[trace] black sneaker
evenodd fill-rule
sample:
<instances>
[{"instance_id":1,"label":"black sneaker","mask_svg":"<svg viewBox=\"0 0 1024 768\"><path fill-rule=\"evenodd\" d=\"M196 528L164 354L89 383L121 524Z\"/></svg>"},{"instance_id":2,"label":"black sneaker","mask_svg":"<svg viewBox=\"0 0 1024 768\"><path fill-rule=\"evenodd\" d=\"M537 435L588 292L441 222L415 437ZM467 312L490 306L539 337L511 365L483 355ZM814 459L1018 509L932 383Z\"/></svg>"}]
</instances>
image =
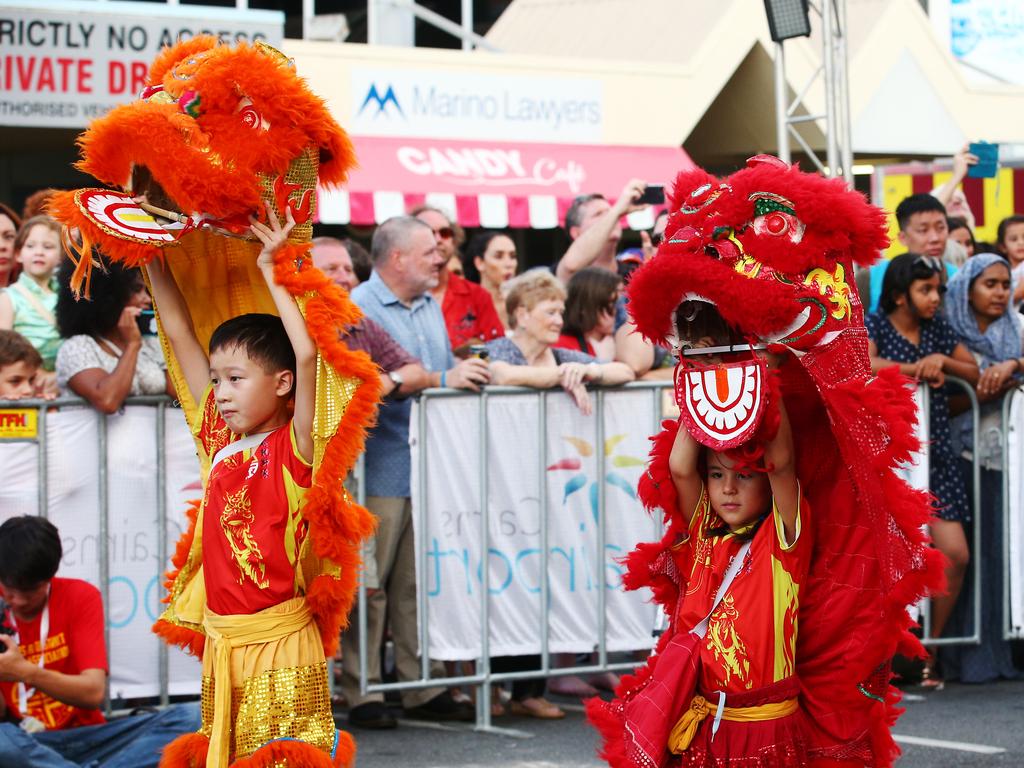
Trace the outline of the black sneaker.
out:
<instances>
[{"instance_id":1,"label":"black sneaker","mask_svg":"<svg viewBox=\"0 0 1024 768\"><path fill-rule=\"evenodd\" d=\"M348 715L348 723L352 726L360 728L378 730L393 729L397 727L397 721L383 702L375 701L370 701L350 709Z\"/></svg>"},{"instance_id":2,"label":"black sneaker","mask_svg":"<svg viewBox=\"0 0 1024 768\"><path fill-rule=\"evenodd\" d=\"M449 691L445 691L425 703L416 707L406 708L404 711L407 716L414 719L438 721L457 721L470 722L475 721L476 716L474 704L467 702L458 702L454 699Z\"/></svg>"}]
</instances>

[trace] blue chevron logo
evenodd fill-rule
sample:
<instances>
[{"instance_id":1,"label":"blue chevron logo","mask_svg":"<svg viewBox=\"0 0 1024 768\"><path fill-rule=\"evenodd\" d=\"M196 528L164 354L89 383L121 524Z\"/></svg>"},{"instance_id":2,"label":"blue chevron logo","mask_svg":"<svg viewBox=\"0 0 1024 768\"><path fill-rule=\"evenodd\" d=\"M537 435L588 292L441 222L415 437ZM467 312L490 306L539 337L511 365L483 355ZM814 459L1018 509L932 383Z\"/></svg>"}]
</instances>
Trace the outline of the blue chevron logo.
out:
<instances>
[{"instance_id":1,"label":"blue chevron logo","mask_svg":"<svg viewBox=\"0 0 1024 768\"><path fill-rule=\"evenodd\" d=\"M372 83L360 108L358 114L361 115L370 104L377 104L377 112L373 115L376 117L382 114L388 115L388 104L393 104L399 115L405 118L404 112L396 96L393 86L389 84L383 96L379 92L375 83Z\"/></svg>"}]
</instances>

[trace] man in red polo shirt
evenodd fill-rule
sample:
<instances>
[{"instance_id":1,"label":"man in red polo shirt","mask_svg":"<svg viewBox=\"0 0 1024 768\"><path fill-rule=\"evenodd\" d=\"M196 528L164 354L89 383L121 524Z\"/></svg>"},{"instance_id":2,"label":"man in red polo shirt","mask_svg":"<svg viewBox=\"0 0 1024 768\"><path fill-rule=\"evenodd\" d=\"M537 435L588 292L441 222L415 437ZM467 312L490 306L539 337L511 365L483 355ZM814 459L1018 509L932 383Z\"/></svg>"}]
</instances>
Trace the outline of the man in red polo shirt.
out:
<instances>
[{"instance_id":1,"label":"man in red polo shirt","mask_svg":"<svg viewBox=\"0 0 1024 768\"><path fill-rule=\"evenodd\" d=\"M456 255L456 248L454 228L446 215L437 209L429 207L421 207L413 210L411 214L432 228L439 252L445 257L445 266L440 270L438 286L430 292L435 300L440 304L454 355L464 358L470 345L485 342L504 335L504 328L488 292L479 285L453 273L447 266Z\"/></svg>"}]
</instances>

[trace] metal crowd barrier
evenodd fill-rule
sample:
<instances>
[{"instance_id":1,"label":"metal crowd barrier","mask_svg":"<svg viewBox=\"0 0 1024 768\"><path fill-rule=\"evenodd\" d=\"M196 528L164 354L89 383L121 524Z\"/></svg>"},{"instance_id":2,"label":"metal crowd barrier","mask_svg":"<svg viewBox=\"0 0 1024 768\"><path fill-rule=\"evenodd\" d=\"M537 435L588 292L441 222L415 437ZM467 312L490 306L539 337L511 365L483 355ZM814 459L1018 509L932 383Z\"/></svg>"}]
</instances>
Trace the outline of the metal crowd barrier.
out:
<instances>
[{"instance_id":1,"label":"metal crowd barrier","mask_svg":"<svg viewBox=\"0 0 1024 768\"><path fill-rule=\"evenodd\" d=\"M492 673L489 663L489 572L482 567L480 598L481 653L475 673L452 677L430 677L429 609L425 579L417 580L417 601L420 619L421 680L367 685L366 652L360 654L360 688L363 693L382 693L444 685L469 685L477 687L477 727L491 731L491 684L522 679L633 670L635 662L609 662L605 590L598 590L598 639L596 664L552 668L549 646L549 616L541 610L541 664L538 669L522 672ZM36 400L0 401L0 417L11 411L35 412L35 435L0 437L0 442L27 442L36 444L38 473L38 513L46 518L49 512L49 484L46 435L47 413L55 408L90 407L84 399L64 397L53 401ZM103 597L106 640L109 646L109 592L110 570L109 533L109 470L107 466L107 418L99 414L96 438L99 461L99 586ZM129 397L124 404L156 407L155 425L158 546L162 573L168 561L165 440L167 408L174 402L167 396ZM518 387L487 387L479 396L448 389L432 389L421 393L420 434L424 435L427 425L425 404L434 398L477 397L482 459L487 455L487 403L492 395L511 395L539 398L537 419L541 427L545 424L550 392ZM974 632L962 637L924 638L923 642L931 646L981 643L981 561L987 545L981 537L980 469L977 461L973 461L973 559ZM549 600L548 494L544 474L548 462L546 434L540 427L537 450L539 486L541 490L540 513L541 606ZM623 388L650 392L650 422L645 434L655 434L667 414L665 392L673 386L667 382L633 382ZM1003 517L1007 532L1010 524L1009 451L1010 415L1014 391L1002 403L1003 445ZM491 544L487 516L488 476L486 459L480 465L481 552L488 552ZM1010 639L1024 636L1010 625L1009 537L1004 534L1004 637ZM947 381L964 390L970 402L974 429L974 457L978 456L980 421L978 401L970 384L949 376ZM367 587L361 579L358 590L357 621L360 649L367 649ZM606 532L605 483L598 483L597 551L605 552ZM596 445L603 456L605 391L597 389L594 393ZM168 648L159 643L159 703L168 704ZM421 574L425 572L427 530L421 525L416 527L416 552ZM366 503L365 477L361 460L354 474L358 501ZM426 451L419 451L420 498L425 498ZM920 417L927 419L927 407Z\"/></svg>"},{"instance_id":2,"label":"metal crowd barrier","mask_svg":"<svg viewBox=\"0 0 1024 768\"><path fill-rule=\"evenodd\" d=\"M14 412L35 413L35 429L26 419L22 435L6 437L0 432L0 442L26 442L35 444L37 453L37 492L38 514L46 519L49 515L49 478L47 428L47 416L50 411L63 408L87 408L99 416L96 437L99 460L98 494L99 528L99 587L102 597L104 616L104 641L109 652L110 646L110 505L109 472L107 457L107 416L97 411L85 400L75 397L61 397L54 400L31 399L12 401L0 401L0 414L13 417L4 418L3 425L8 426L7 421L18 421ZM157 546L159 557L158 582L167 566L169 554L167 537L166 464L165 441L167 408L175 402L166 395L128 397L123 406L148 406L157 408L154 436L156 443L156 464L155 471L157 527ZM161 642L158 646L159 701L162 706L169 704L168 646ZM108 677L104 709L109 715L112 711Z\"/></svg>"},{"instance_id":3,"label":"metal crowd barrier","mask_svg":"<svg viewBox=\"0 0 1024 768\"><path fill-rule=\"evenodd\" d=\"M358 592L358 632L360 652L360 689L363 694L420 689L440 685L470 685L476 688L477 729L509 731L494 728L491 723L491 684L532 678L629 671L636 667L636 661L610 663L606 646L607 624L605 589L598 589L597 609L598 639L596 664L552 667L549 646L549 619L547 611L541 610L541 663L539 668L523 672L494 673L490 670L489 573L485 560L481 570L480 607L480 657L476 661L476 674L430 678L429 610L425 577L417 580L421 676L420 680L367 685L367 636L366 586L361 580ZM486 553L491 549L487 475L488 398L498 395L512 395L539 399L538 420L537 470L540 490L540 606L548 605L550 584L548 533L549 506L545 470L548 459L545 425L549 397L559 392L520 387L488 386L479 395L451 389L431 389L421 393L418 415L421 440L427 428L426 405L431 399L477 397L480 432L480 464L478 468L481 516L480 533L480 551ZM658 432L664 414L662 393L672 387L671 381L629 383L623 389L650 391L650 425L644 436ZM594 390L595 448L603 457L605 390ZM606 513L605 482L598 484L597 551L604 553L606 541ZM426 515L414 511L425 524L415 526L415 547L419 573L426 574ZM419 498L425 498L427 451L419 451ZM364 484L360 483L360 494L365 492ZM365 494L358 501L365 503Z\"/></svg>"},{"instance_id":4,"label":"metal crowd barrier","mask_svg":"<svg viewBox=\"0 0 1024 768\"><path fill-rule=\"evenodd\" d=\"M932 647L960 645L979 645L981 641L981 566L983 554L983 544L981 532L982 511L981 506L981 479L980 466L977 460L972 460L972 493L970 501L972 509L973 527L969 566L972 570L972 631L970 635L954 636L932 637L930 633L930 600L923 601L922 644ZM945 381L959 389L969 398L972 423L972 457L976 458L979 454L980 407L974 387L964 380L947 375ZM921 385L924 393L923 404L919 418L926 421L929 417L928 402L928 386ZM1005 599L1008 605L1010 600L1007 586Z\"/></svg>"}]
</instances>

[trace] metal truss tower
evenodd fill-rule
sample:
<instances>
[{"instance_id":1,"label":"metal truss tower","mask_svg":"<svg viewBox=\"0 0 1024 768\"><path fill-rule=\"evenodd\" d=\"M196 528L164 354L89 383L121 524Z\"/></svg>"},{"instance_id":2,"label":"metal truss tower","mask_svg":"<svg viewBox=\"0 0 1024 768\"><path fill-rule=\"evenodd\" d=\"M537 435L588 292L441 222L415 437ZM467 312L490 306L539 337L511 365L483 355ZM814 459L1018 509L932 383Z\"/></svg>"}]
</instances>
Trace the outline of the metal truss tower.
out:
<instances>
[{"instance_id":1,"label":"metal truss tower","mask_svg":"<svg viewBox=\"0 0 1024 768\"><path fill-rule=\"evenodd\" d=\"M791 161L791 139L800 147L823 174L842 177L852 189L853 185L852 167L853 161L849 105L846 0L808 0L808 7L818 18L822 46L820 64L791 102L789 98L785 61L784 42L775 42L774 71L778 156L787 163ZM823 114L795 115L807 93L820 76L823 80L825 99L825 110ZM824 162L797 130L798 124L823 121L826 149Z\"/></svg>"}]
</instances>

